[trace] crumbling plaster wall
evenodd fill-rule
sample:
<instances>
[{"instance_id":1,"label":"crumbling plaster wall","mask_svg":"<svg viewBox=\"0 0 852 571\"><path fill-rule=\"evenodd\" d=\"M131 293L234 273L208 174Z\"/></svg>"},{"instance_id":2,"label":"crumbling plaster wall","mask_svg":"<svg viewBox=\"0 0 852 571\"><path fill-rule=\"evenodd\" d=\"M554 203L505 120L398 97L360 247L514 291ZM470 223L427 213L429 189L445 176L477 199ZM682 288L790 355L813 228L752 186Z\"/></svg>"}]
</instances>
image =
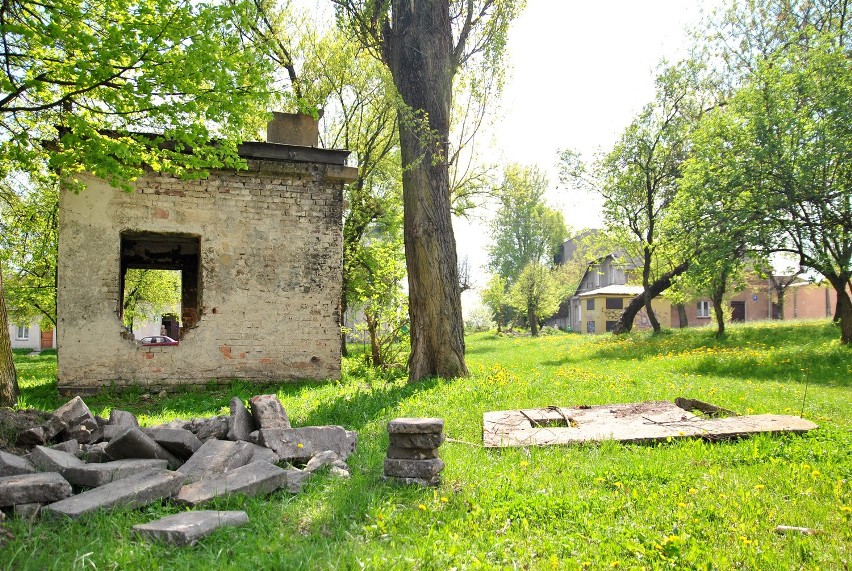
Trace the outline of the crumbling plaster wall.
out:
<instances>
[{"instance_id":1,"label":"crumbling plaster wall","mask_svg":"<svg viewBox=\"0 0 852 571\"><path fill-rule=\"evenodd\" d=\"M354 169L337 165L249 159L247 171L213 171L206 180L187 181L154 172L138 180L133 193L124 193L95 178L85 179L87 188L79 194L61 192L58 280L58 386L65 393L92 393L105 386L143 385L152 388L243 379L262 381L340 378L339 314L342 268L342 187L351 180ZM123 329L119 314L121 232L176 233L200 237L200 319L195 327L185 332L178 347L144 347L122 336Z\"/></svg>"}]
</instances>

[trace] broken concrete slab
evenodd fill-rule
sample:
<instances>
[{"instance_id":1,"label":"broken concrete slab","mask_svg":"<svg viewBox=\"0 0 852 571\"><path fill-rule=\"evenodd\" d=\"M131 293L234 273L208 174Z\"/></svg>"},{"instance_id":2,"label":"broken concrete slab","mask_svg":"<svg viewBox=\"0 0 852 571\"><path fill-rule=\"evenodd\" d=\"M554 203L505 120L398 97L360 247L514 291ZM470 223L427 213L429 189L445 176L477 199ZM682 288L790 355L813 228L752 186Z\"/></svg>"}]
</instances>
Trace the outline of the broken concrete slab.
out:
<instances>
[{"instance_id":1,"label":"broken concrete slab","mask_svg":"<svg viewBox=\"0 0 852 571\"><path fill-rule=\"evenodd\" d=\"M76 396L53 412L53 417L58 419L65 423L66 426L76 426L84 423L84 421L90 421L92 425L86 424L92 430L97 427L97 422L88 407L80 396Z\"/></svg>"},{"instance_id":2,"label":"broken concrete slab","mask_svg":"<svg viewBox=\"0 0 852 571\"><path fill-rule=\"evenodd\" d=\"M112 461L114 459L106 453L105 449L108 443L106 442L99 442L101 443L82 445L76 456L82 460L89 463L100 463Z\"/></svg>"},{"instance_id":3,"label":"broken concrete slab","mask_svg":"<svg viewBox=\"0 0 852 571\"><path fill-rule=\"evenodd\" d=\"M247 444L252 453L247 463L251 463L259 461L262 461L274 464L280 461L280 460L276 453L272 450L263 446L247 442Z\"/></svg>"},{"instance_id":4,"label":"broken concrete slab","mask_svg":"<svg viewBox=\"0 0 852 571\"><path fill-rule=\"evenodd\" d=\"M80 443L75 439L70 439L58 444L47 447L54 450L59 450L67 453L76 455L80 448Z\"/></svg>"},{"instance_id":5,"label":"broken concrete slab","mask_svg":"<svg viewBox=\"0 0 852 571\"><path fill-rule=\"evenodd\" d=\"M16 441L18 445L24 446L41 445L45 444L47 440L44 427L39 426L31 428L20 433Z\"/></svg>"},{"instance_id":6,"label":"broken concrete slab","mask_svg":"<svg viewBox=\"0 0 852 571\"><path fill-rule=\"evenodd\" d=\"M203 419L197 419L192 422L192 426L189 429L194 432L199 439L203 441L211 439L226 439L227 437L229 420L230 416L221 415Z\"/></svg>"},{"instance_id":7,"label":"broken concrete slab","mask_svg":"<svg viewBox=\"0 0 852 571\"><path fill-rule=\"evenodd\" d=\"M108 424L103 426L100 426L91 433L90 443L104 442L108 442L125 431L129 427L125 426Z\"/></svg>"},{"instance_id":8,"label":"broken concrete slab","mask_svg":"<svg viewBox=\"0 0 852 571\"><path fill-rule=\"evenodd\" d=\"M725 418L702 418L666 400L638 403L602 405L569 408L553 407L537 409L486 412L483 417L483 439L485 447L508 447L558 445L614 440L625 442L648 442L676 438L701 438L712 440L742 437L758 433L801 433L817 428L816 424L801 418L783 415L738 416Z\"/></svg>"},{"instance_id":9,"label":"broken concrete slab","mask_svg":"<svg viewBox=\"0 0 852 571\"><path fill-rule=\"evenodd\" d=\"M387 458L409 459L416 460L424 460L438 458L438 449L436 448L425 449L421 448L406 448L390 445L386 453Z\"/></svg>"},{"instance_id":10,"label":"broken concrete slab","mask_svg":"<svg viewBox=\"0 0 852 571\"><path fill-rule=\"evenodd\" d=\"M36 467L45 472L56 472L62 474L70 467L78 467L84 465L83 461L78 458L74 455L60 450L56 450L42 446L35 446L30 453L30 460Z\"/></svg>"},{"instance_id":11,"label":"broken concrete slab","mask_svg":"<svg viewBox=\"0 0 852 571\"><path fill-rule=\"evenodd\" d=\"M108 421L108 425L127 427L139 427L138 421L135 415L127 411L115 409L110 410L110 416Z\"/></svg>"},{"instance_id":12,"label":"broken concrete slab","mask_svg":"<svg viewBox=\"0 0 852 571\"><path fill-rule=\"evenodd\" d=\"M110 441L105 448L105 452L115 459L150 458L167 460L169 467L175 469L181 465L182 461L158 444L149 436L136 427L130 427Z\"/></svg>"},{"instance_id":13,"label":"broken concrete slab","mask_svg":"<svg viewBox=\"0 0 852 571\"><path fill-rule=\"evenodd\" d=\"M235 440L248 441L250 433L255 430L255 424L252 416L244 405L241 399L237 397L233 397L229 404L230 411L229 426L227 436L228 440Z\"/></svg>"},{"instance_id":14,"label":"broken concrete slab","mask_svg":"<svg viewBox=\"0 0 852 571\"><path fill-rule=\"evenodd\" d=\"M44 473L22 474L0 477L0 507L7 507L31 503L44 503L57 501L71 496L72 492L71 486L58 472L48 472Z\"/></svg>"},{"instance_id":15,"label":"broken concrete slab","mask_svg":"<svg viewBox=\"0 0 852 571\"><path fill-rule=\"evenodd\" d=\"M194 434L189 430L177 428L152 428L144 430L153 440L180 459L186 460L203 445L202 441Z\"/></svg>"},{"instance_id":16,"label":"broken concrete slab","mask_svg":"<svg viewBox=\"0 0 852 571\"><path fill-rule=\"evenodd\" d=\"M160 500L174 496L180 489L183 476L179 473L161 469L151 469L121 479L45 506L42 510L42 517L63 515L74 518L103 509L110 509L118 506L139 507Z\"/></svg>"},{"instance_id":17,"label":"broken concrete slab","mask_svg":"<svg viewBox=\"0 0 852 571\"><path fill-rule=\"evenodd\" d=\"M384 462L384 474L388 476L426 480L430 480L437 476L445 467L444 462L439 458L424 460L418 460L386 458Z\"/></svg>"},{"instance_id":18,"label":"broken concrete slab","mask_svg":"<svg viewBox=\"0 0 852 571\"><path fill-rule=\"evenodd\" d=\"M443 418L398 418L388 422L387 430L389 434L437 434L443 432L444 426L444 422Z\"/></svg>"},{"instance_id":19,"label":"broken concrete slab","mask_svg":"<svg viewBox=\"0 0 852 571\"><path fill-rule=\"evenodd\" d=\"M35 473L37 468L28 460L19 456L0 450L0 477L24 474Z\"/></svg>"},{"instance_id":20,"label":"broken concrete slab","mask_svg":"<svg viewBox=\"0 0 852 571\"><path fill-rule=\"evenodd\" d=\"M89 430L89 428L81 424L74 427L71 427L65 430L61 433L60 438L64 439L65 441L72 440L79 443L86 444L93 441L93 431Z\"/></svg>"},{"instance_id":21,"label":"broken concrete slab","mask_svg":"<svg viewBox=\"0 0 852 571\"><path fill-rule=\"evenodd\" d=\"M291 428L289 418L283 406L276 395L272 394L254 396L249 400L252 414L255 424L258 429L268 429L277 428L286 429Z\"/></svg>"},{"instance_id":22,"label":"broken concrete slab","mask_svg":"<svg viewBox=\"0 0 852 571\"><path fill-rule=\"evenodd\" d=\"M181 505L196 506L223 495L242 494L249 496L265 495L274 491L288 483L287 471L277 466L264 462L255 462L218 475L210 475L194 483L184 485L173 500Z\"/></svg>"},{"instance_id":23,"label":"broken concrete slab","mask_svg":"<svg viewBox=\"0 0 852 571\"><path fill-rule=\"evenodd\" d=\"M292 462L307 462L315 455L326 450L330 450L337 454L340 459L345 460L354 452L357 444L357 432L345 430L342 426L311 426L298 428L277 428L261 429L254 433L252 437L256 443L272 449L281 460Z\"/></svg>"},{"instance_id":24,"label":"broken concrete slab","mask_svg":"<svg viewBox=\"0 0 852 571\"><path fill-rule=\"evenodd\" d=\"M133 526L132 531L142 537L152 541L157 541L178 546L191 545L221 527L242 525L248 522L248 517L245 511L225 511L200 510L179 513L147 523Z\"/></svg>"},{"instance_id":25,"label":"broken concrete slab","mask_svg":"<svg viewBox=\"0 0 852 571\"><path fill-rule=\"evenodd\" d=\"M443 433L429 434L394 433L389 434L390 445L401 448L411 448L428 450L438 448L445 440L445 436Z\"/></svg>"},{"instance_id":26,"label":"broken concrete slab","mask_svg":"<svg viewBox=\"0 0 852 571\"><path fill-rule=\"evenodd\" d=\"M203 444L178 470L184 475L184 482L189 483L195 482L211 475L220 474L233 470L248 464L255 452L251 444L247 442L210 439Z\"/></svg>"},{"instance_id":27,"label":"broken concrete slab","mask_svg":"<svg viewBox=\"0 0 852 571\"><path fill-rule=\"evenodd\" d=\"M163 469L167 468L167 461L163 459L125 459L108 462L89 464L67 468L62 474L65 479L73 485L82 487L93 488L98 487L143 471L156 468Z\"/></svg>"},{"instance_id":28,"label":"broken concrete slab","mask_svg":"<svg viewBox=\"0 0 852 571\"><path fill-rule=\"evenodd\" d=\"M312 473L326 466L330 466L335 462L340 460L337 454L330 450L326 450L315 455L310 459L303 469L305 472Z\"/></svg>"}]
</instances>

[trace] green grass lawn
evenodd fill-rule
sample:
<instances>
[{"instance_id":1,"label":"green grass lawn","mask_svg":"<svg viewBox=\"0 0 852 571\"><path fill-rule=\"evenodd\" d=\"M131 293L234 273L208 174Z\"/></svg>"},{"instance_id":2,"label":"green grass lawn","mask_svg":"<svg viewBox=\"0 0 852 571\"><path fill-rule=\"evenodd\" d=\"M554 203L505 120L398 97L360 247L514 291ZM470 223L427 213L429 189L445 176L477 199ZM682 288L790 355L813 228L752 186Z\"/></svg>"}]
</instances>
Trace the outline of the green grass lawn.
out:
<instances>
[{"instance_id":1,"label":"green grass lawn","mask_svg":"<svg viewBox=\"0 0 852 571\"><path fill-rule=\"evenodd\" d=\"M5 526L14 536L0 550L2 568L63 569L471 569L478 568L585 569L848 569L852 560L852 350L839 346L837 328L825 322L764 324L731 327L727 339L717 342L708 328L677 331L655 336L636 334L622 338L560 334L536 339L478 334L466 339L471 378L406 384L403 379L386 379L360 366L357 356L345 362L342 383L257 387L242 383L144 401L136 391L86 398L94 413L106 415L112 406L137 413L144 424L224 413L231 395L246 398L265 391L278 392L294 425L337 424L359 431L358 451L348 460L354 474L349 481L319 473L298 496L279 492L260 500L235 497L214 502L211 509L243 509L249 513L249 525L220 530L193 547L169 548L133 539L130 526L181 510L168 504L69 521L31 523L14 519ZM488 450L481 446L482 414L490 410L668 399L686 395L744 413L801 413L806 381L808 385L803 415L821 426L805 436L759 436L734 442L673 441L650 445L601 444L570 447ZM436 490L397 486L380 481L387 444L386 422L398 416L443 416L449 441L440 448L446 466L443 484ZM17 356L23 406L51 409L64 402L55 392L55 356ZM776 534L778 524L819 529L817 536Z\"/></svg>"}]
</instances>

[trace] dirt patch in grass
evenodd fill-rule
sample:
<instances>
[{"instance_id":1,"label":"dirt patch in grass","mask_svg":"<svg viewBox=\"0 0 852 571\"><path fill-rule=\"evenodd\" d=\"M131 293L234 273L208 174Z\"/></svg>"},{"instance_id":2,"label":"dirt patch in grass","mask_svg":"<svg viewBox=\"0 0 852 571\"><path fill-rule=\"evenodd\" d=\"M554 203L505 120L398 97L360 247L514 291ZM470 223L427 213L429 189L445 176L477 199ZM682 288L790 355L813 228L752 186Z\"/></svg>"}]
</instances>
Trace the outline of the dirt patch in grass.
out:
<instances>
[{"instance_id":1,"label":"dirt patch in grass","mask_svg":"<svg viewBox=\"0 0 852 571\"><path fill-rule=\"evenodd\" d=\"M17 454L25 454L29 449L29 447L19 447L16 443L18 436L23 432L27 430L44 424L51 414L31 409L14 410L7 408L0 408L0 449L9 452Z\"/></svg>"}]
</instances>

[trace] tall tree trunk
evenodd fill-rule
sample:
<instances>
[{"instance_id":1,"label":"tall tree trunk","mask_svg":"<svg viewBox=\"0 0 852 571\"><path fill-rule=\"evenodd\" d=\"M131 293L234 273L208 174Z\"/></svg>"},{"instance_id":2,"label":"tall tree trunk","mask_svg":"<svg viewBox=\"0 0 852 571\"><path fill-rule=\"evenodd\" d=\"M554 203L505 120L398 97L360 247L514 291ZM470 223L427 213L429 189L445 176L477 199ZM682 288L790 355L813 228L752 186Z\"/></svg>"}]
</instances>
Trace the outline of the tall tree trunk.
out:
<instances>
[{"instance_id":1,"label":"tall tree trunk","mask_svg":"<svg viewBox=\"0 0 852 571\"><path fill-rule=\"evenodd\" d=\"M714 308L714 313L717 324L716 338L721 339L725 333L725 326L723 300L724 294L726 289L724 283L721 286L714 288L711 298Z\"/></svg>"},{"instance_id":2,"label":"tall tree trunk","mask_svg":"<svg viewBox=\"0 0 852 571\"><path fill-rule=\"evenodd\" d=\"M12 407L16 405L19 392L16 371L13 360L5 300L3 285L2 268L0 268L0 406L8 407Z\"/></svg>"},{"instance_id":3,"label":"tall tree trunk","mask_svg":"<svg viewBox=\"0 0 852 571\"><path fill-rule=\"evenodd\" d=\"M404 236L409 288L409 312L411 324L411 354L409 360L409 382L436 375L447 377L466 376L464 329L461 309L456 244L452 227L447 152L452 94L453 63L449 3L444 0L394 0L391 9L392 18L391 29L386 29L383 44L385 57L397 88L407 108L400 111L400 138L403 167Z\"/></svg>"},{"instance_id":4,"label":"tall tree trunk","mask_svg":"<svg viewBox=\"0 0 852 571\"><path fill-rule=\"evenodd\" d=\"M679 327L684 328L688 327L688 318L685 306L682 302L676 305L678 313L679 319Z\"/></svg>"},{"instance_id":5,"label":"tall tree trunk","mask_svg":"<svg viewBox=\"0 0 852 571\"><path fill-rule=\"evenodd\" d=\"M643 277L643 284L645 300L644 304L648 318L655 333L659 333L661 328L652 306L652 301L655 296L651 296L649 291L651 266L652 260L652 253L649 247L644 247L644 254ZM649 235L651 234L653 227L651 223L649 230Z\"/></svg>"},{"instance_id":6,"label":"tall tree trunk","mask_svg":"<svg viewBox=\"0 0 852 571\"><path fill-rule=\"evenodd\" d=\"M852 299L847 289L848 278L835 276L826 276L836 291L837 297L836 309L834 321L839 322L841 333L841 337L840 341L842 345L847 345L852 344Z\"/></svg>"},{"instance_id":7,"label":"tall tree trunk","mask_svg":"<svg viewBox=\"0 0 852 571\"><path fill-rule=\"evenodd\" d=\"M673 278L684 273L689 268L689 262L684 262L668 272L652 283L646 291L637 295L627 306L613 329L613 333L617 335L631 332L636 315L645 306L646 292L652 299L670 287Z\"/></svg>"},{"instance_id":8,"label":"tall tree trunk","mask_svg":"<svg viewBox=\"0 0 852 571\"><path fill-rule=\"evenodd\" d=\"M536 337L538 334L538 321L536 315L532 309L528 309L528 318L530 325L531 336Z\"/></svg>"}]
</instances>

